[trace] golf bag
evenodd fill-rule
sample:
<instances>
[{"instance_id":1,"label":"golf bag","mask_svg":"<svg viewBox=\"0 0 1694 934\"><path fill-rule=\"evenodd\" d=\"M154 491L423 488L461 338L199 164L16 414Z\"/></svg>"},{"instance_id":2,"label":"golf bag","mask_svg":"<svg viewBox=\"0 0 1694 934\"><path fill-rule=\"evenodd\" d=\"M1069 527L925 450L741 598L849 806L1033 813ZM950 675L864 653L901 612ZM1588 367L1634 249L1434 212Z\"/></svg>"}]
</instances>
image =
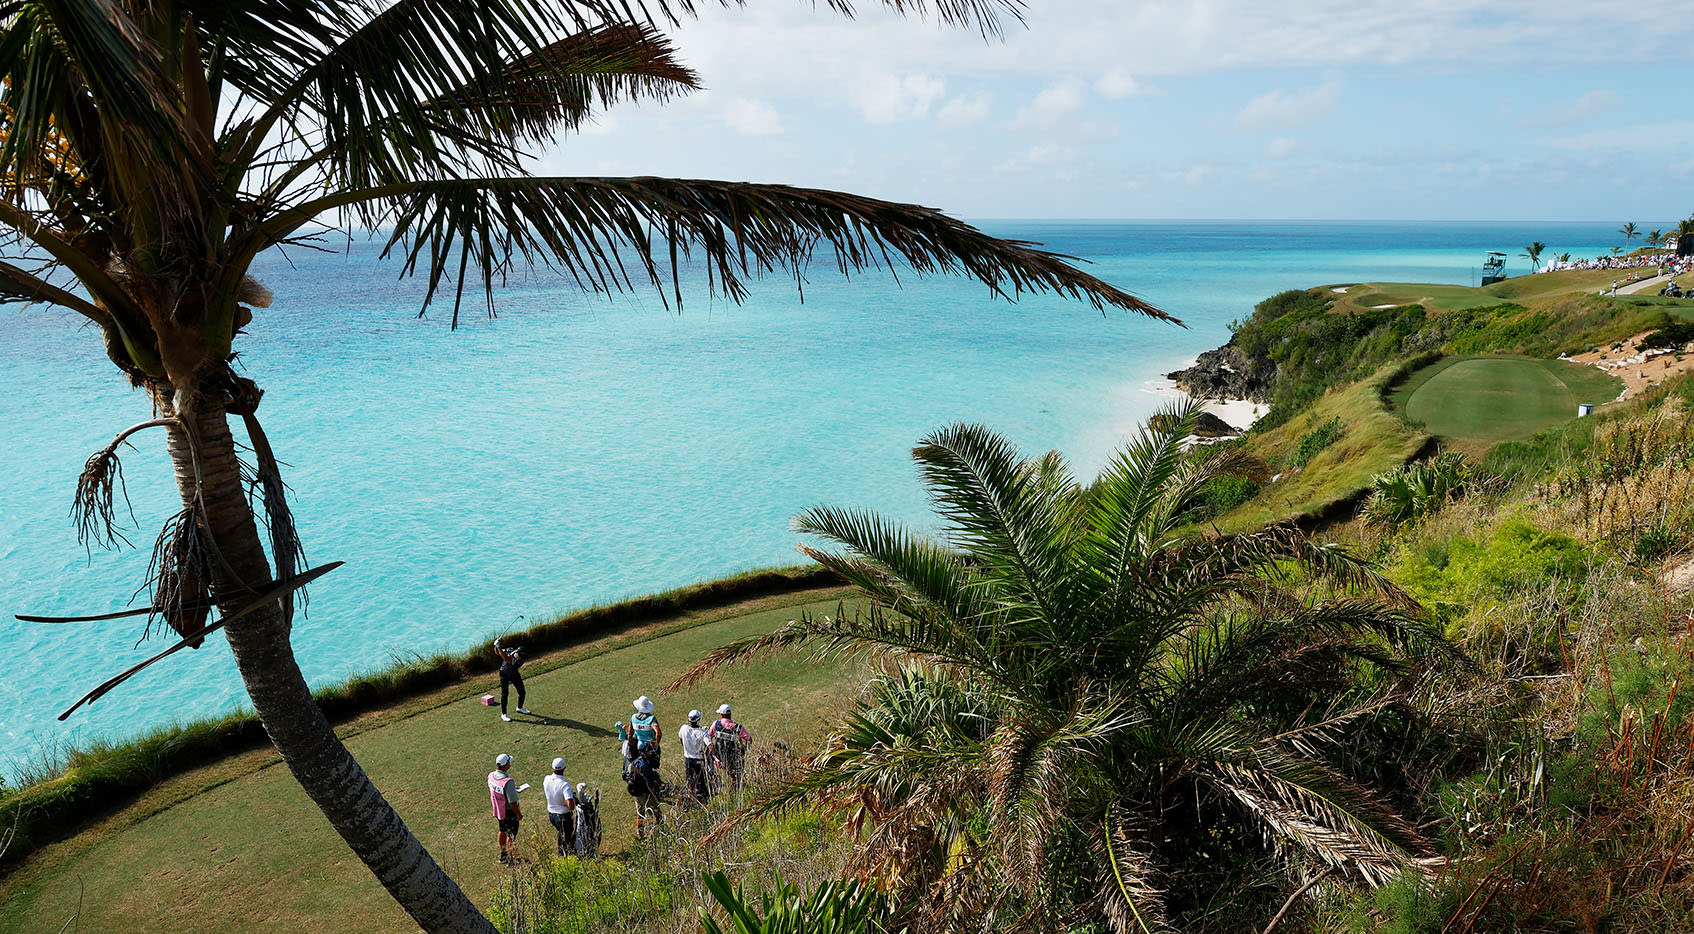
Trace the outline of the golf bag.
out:
<instances>
[{"instance_id":1,"label":"golf bag","mask_svg":"<svg viewBox=\"0 0 1694 934\"><path fill-rule=\"evenodd\" d=\"M601 840L601 824L599 808L600 793L596 791L591 801L586 798L579 799L577 807L576 836L575 846L577 854L583 858L596 858Z\"/></svg>"}]
</instances>

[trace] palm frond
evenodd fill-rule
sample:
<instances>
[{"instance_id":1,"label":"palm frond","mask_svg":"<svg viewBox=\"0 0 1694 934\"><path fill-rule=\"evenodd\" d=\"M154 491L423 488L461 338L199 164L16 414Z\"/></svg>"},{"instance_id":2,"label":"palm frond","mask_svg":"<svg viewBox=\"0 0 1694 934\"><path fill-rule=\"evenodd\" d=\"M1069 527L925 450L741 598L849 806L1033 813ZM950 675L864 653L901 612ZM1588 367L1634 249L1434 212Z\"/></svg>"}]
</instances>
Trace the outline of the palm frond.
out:
<instances>
[{"instance_id":1,"label":"palm frond","mask_svg":"<svg viewBox=\"0 0 1694 934\"><path fill-rule=\"evenodd\" d=\"M978 425L958 424L932 433L912 452L938 513L950 524L950 535L998 585L995 598L1009 606L1023 606L1050 636L1060 635L1066 598L1069 554L1075 532L1070 519L1080 492L1068 473L1050 464L1024 462L1010 441Z\"/></svg>"},{"instance_id":2,"label":"palm frond","mask_svg":"<svg viewBox=\"0 0 1694 934\"><path fill-rule=\"evenodd\" d=\"M424 102L421 111L439 127L463 131L464 117L474 115L478 124L486 125L488 139L510 142L526 139L540 144L554 139L561 130L576 130L596 111L625 100L650 99L660 102L700 86L698 75L677 61L675 50L665 37L649 26L611 24L571 34L506 65L501 72L485 77L441 97Z\"/></svg>"},{"instance_id":3,"label":"palm frond","mask_svg":"<svg viewBox=\"0 0 1694 934\"><path fill-rule=\"evenodd\" d=\"M1213 785L1235 799L1245 812L1262 823L1272 844L1292 847L1344 872L1352 872L1375 887L1403 872L1421 870L1409 847L1427 848L1420 835L1381 800L1315 763L1264 752L1243 762L1217 762L1203 772Z\"/></svg>"},{"instance_id":4,"label":"palm frond","mask_svg":"<svg viewBox=\"0 0 1694 934\"><path fill-rule=\"evenodd\" d=\"M55 122L65 117L64 99L73 85L83 85L91 96L124 117L110 128L127 134L130 143L146 143L163 153L174 154L186 138L172 92L159 66L161 58L151 39L117 0L20 0L7 6L10 15L0 39L0 77L5 79L4 102L12 115L5 139L0 145L0 164L13 179L34 168L33 161L52 149L46 143L56 131Z\"/></svg>"},{"instance_id":5,"label":"palm frond","mask_svg":"<svg viewBox=\"0 0 1694 934\"><path fill-rule=\"evenodd\" d=\"M1175 515L1207 479L1240 466L1235 457L1225 456L1185 462L1185 450L1203 406L1198 400L1188 399L1164 405L1107 465L1088 495L1086 516L1087 530L1081 542L1091 599L1106 615L1116 615L1141 582L1135 570L1152 551L1164 544Z\"/></svg>"},{"instance_id":6,"label":"palm frond","mask_svg":"<svg viewBox=\"0 0 1694 934\"><path fill-rule=\"evenodd\" d=\"M664 689L667 694L695 683L719 669L813 643L819 644L818 657L886 652L927 663L954 666L967 670L986 684L1011 680L998 659L987 655L980 644L948 621L888 613L873 604L849 616L842 607L835 615L815 616L807 612L771 633L737 641L713 650Z\"/></svg>"},{"instance_id":7,"label":"palm frond","mask_svg":"<svg viewBox=\"0 0 1694 934\"><path fill-rule=\"evenodd\" d=\"M868 512L819 507L804 512L793 520L792 529L803 534L816 535L846 547L863 561L802 546L802 553L833 570L895 612L914 616L940 611L967 626L987 623L996 610L971 568L956 553L890 519Z\"/></svg>"},{"instance_id":8,"label":"palm frond","mask_svg":"<svg viewBox=\"0 0 1694 934\"><path fill-rule=\"evenodd\" d=\"M1151 855L1124 826L1122 819L1113 820L1109 816L1097 833L1098 848L1104 856L1104 863L1109 872L1109 884L1101 890L1100 901L1102 912L1116 934L1147 934L1170 929L1162 911L1163 892L1156 883L1156 871Z\"/></svg>"},{"instance_id":9,"label":"palm frond","mask_svg":"<svg viewBox=\"0 0 1694 934\"><path fill-rule=\"evenodd\" d=\"M719 181L639 178L492 178L429 182L385 195L394 203L392 246L404 249L409 271L422 263L428 272L431 297L444 274L460 265L461 254L486 285L506 273L515 260L558 267L590 291L628 291L641 279L662 292L668 270L673 298L681 305L678 264L699 252L711 289L738 301L746 296L747 280L785 268L800 282L819 251L844 275L869 269L908 267L920 274L956 274L974 277L1002 296L1015 298L1027 292L1049 292L1162 318L1168 316L1131 295L1070 266L1065 257L1035 249L1032 243L996 239L932 209L823 190ZM362 198L356 192L326 199L312 213Z\"/></svg>"}]
</instances>

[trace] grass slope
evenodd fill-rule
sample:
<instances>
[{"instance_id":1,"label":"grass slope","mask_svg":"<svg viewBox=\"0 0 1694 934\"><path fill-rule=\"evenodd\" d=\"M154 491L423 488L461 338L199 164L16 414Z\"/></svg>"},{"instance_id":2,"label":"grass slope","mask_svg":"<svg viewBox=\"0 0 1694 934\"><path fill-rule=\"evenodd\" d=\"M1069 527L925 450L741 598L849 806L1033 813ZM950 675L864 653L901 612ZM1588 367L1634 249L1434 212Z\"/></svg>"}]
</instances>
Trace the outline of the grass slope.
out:
<instances>
[{"instance_id":1,"label":"grass slope","mask_svg":"<svg viewBox=\"0 0 1694 934\"><path fill-rule=\"evenodd\" d=\"M1616 398L1623 385L1617 378L1592 367L1561 361L1502 355L1451 356L1413 374L1389 396L1392 403L1400 407L1408 419L1425 427L1431 434L1463 446L1485 448L1500 441L1523 440L1543 430L1566 423L1576 416L1578 403L1604 404Z\"/></svg>"},{"instance_id":2,"label":"grass slope","mask_svg":"<svg viewBox=\"0 0 1694 934\"><path fill-rule=\"evenodd\" d=\"M1376 474L1408 461L1429 439L1386 408L1382 395L1384 385L1399 372L1399 366L1389 366L1348 387L1330 392L1297 416L1252 440L1250 450L1279 470L1303 436L1336 417L1346 426L1344 435L1301 468L1266 486L1258 496L1217 519L1217 526L1228 531L1250 529L1271 522L1314 515L1363 491Z\"/></svg>"},{"instance_id":3,"label":"grass slope","mask_svg":"<svg viewBox=\"0 0 1694 934\"><path fill-rule=\"evenodd\" d=\"M1507 301L1523 304L1531 304L1573 293L1593 293L1627 276L1628 272L1616 270L1565 270L1558 272L1518 276L1483 287L1447 284L1371 282L1352 285L1343 293L1332 292L1336 311L1355 311L1387 306L1421 305L1433 313L1444 311L1495 306ZM1648 269L1639 273L1650 275L1652 270Z\"/></svg>"},{"instance_id":4,"label":"grass slope","mask_svg":"<svg viewBox=\"0 0 1694 934\"><path fill-rule=\"evenodd\" d=\"M407 931L416 929L328 826L271 752L254 752L178 776L98 827L41 851L7 880L0 909L0 932L55 931L75 914L82 929L207 932L289 929L297 931ZM538 787L526 793L525 838L550 832L538 786L555 754L569 760L568 776L602 790L608 851L629 841L634 819L618 777L620 759L610 725L630 714L630 698L658 690L705 652L732 639L769 631L801 611L833 612L846 591L773 598L651 625L531 662L528 704L538 714L507 725L475 699L498 682L482 677L359 719L342 729L350 748L412 828L473 899L484 905L497 879L496 850L484 779L497 752L516 756L515 776ZM660 721L667 732L666 772L680 768L674 733L689 707L708 710L727 700L761 740L780 738L803 744L817 740L838 704L862 678L860 669L844 663L818 664L795 657L726 672L674 697L658 698Z\"/></svg>"}]
</instances>

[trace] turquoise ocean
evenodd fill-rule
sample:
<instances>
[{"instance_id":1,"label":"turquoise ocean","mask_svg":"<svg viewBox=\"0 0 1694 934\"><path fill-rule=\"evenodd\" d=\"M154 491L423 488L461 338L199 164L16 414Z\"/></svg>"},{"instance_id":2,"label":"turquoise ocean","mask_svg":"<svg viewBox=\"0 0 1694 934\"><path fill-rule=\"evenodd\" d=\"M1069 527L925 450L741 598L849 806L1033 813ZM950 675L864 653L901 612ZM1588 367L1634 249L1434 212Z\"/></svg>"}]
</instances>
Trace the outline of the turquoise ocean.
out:
<instances>
[{"instance_id":1,"label":"turquoise ocean","mask_svg":"<svg viewBox=\"0 0 1694 934\"><path fill-rule=\"evenodd\" d=\"M1009 304L972 281L811 270L801 299L791 278L766 278L740 306L712 299L696 283L680 313L653 296L595 297L544 270L514 277L498 291L496 319L470 296L458 330L449 329L450 298L418 318L423 286L362 239L262 256L253 273L277 295L240 343L240 367L267 391L259 414L286 469L309 563L347 562L316 584L293 639L308 679L327 685L416 654L459 649L561 612L757 568L799 562L788 519L811 504L863 505L927 526L930 520L908 452L926 432L956 421L984 422L1032 452L1059 449L1087 476L1169 393L1161 376L1227 339L1229 323L1278 290L1366 280L1474 283L1484 249L1510 252L1509 273L1528 272L1521 245L1541 239L1553 254L1601 255L1617 240L1613 224L1365 222L993 222L981 226L1089 261L1091 271L1183 319L1187 328L1039 296ZM137 598L153 536L176 506L161 435L142 434L123 462L134 513L133 550L85 552L68 519L75 478L86 456L151 411L102 356L98 334L70 312L9 307L0 349L0 770L3 776L65 748L237 709L245 697L221 641L163 662L62 724L54 717L91 686L169 644L141 642L138 620L59 626L18 623L12 613L81 614L121 609ZM651 692L657 685L605 685L617 693Z\"/></svg>"}]
</instances>

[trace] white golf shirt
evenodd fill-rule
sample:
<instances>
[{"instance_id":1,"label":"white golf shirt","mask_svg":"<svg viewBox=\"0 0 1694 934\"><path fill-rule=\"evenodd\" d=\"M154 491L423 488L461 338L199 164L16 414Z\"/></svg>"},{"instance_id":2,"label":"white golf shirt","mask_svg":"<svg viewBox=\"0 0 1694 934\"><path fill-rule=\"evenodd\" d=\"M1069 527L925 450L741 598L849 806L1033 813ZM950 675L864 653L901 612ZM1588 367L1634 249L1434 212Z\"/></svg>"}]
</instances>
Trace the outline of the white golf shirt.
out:
<instances>
[{"instance_id":1,"label":"white golf shirt","mask_svg":"<svg viewBox=\"0 0 1694 934\"><path fill-rule=\"evenodd\" d=\"M686 723L679 729L679 737L682 742L684 758L698 760L704 758L705 750L709 740L709 734L706 729Z\"/></svg>"},{"instance_id":2,"label":"white golf shirt","mask_svg":"<svg viewBox=\"0 0 1694 934\"><path fill-rule=\"evenodd\" d=\"M572 783L559 773L551 773L543 780L543 791L546 799L548 812L552 814L562 814L570 811L569 802L576 800Z\"/></svg>"}]
</instances>

